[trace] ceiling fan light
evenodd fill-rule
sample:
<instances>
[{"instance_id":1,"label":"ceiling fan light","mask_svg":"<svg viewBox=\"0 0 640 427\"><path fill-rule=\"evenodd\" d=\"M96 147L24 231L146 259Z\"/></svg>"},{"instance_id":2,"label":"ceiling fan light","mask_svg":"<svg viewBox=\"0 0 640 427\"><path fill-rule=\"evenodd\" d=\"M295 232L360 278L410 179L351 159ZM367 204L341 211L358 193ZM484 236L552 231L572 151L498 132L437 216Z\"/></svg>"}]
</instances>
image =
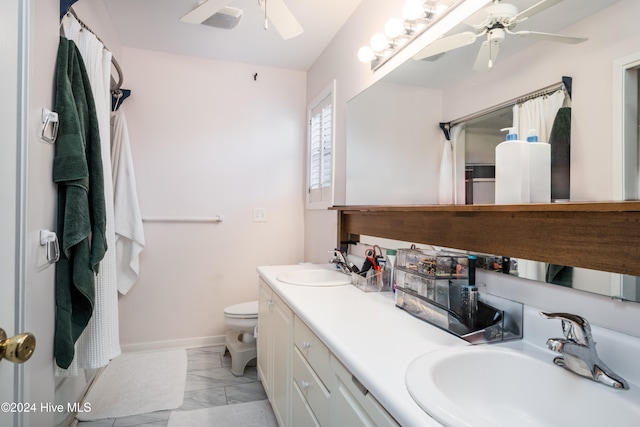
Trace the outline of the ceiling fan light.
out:
<instances>
[{"instance_id":1,"label":"ceiling fan light","mask_svg":"<svg viewBox=\"0 0 640 427\"><path fill-rule=\"evenodd\" d=\"M385 25L385 34L390 38L395 38L403 34L405 30L404 25L400 19L396 18L390 18Z\"/></svg>"},{"instance_id":2,"label":"ceiling fan light","mask_svg":"<svg viewBox=\"0 0 640 427\"><path fill-rule=\"evenodd\" d=\"M422 17L424 14L424 4L422 0L407 0L403 7L403 14L405 19L412 21Z\"/></svg>"},{"instance_id":3,"label":"ceiling fan light","mask_svg":"<svg viewBox=\"0 0 640 427\"><path fill-rule=\"evenodd\" d=\"M358 51L358 58L361 62L366 63L367 63L373 60L376 56L371 47L367 46L362 46Z\"/></svg>"},{"instance_id":4,"label":"ceiling fan light","mask_svg":"<svg viewBox=\"0 0 640 427\"><path fill-rule=\"evenodd\" d=\"M381 33L377 33L373 35L370 41L370 45L372 49L374 52L378 52L382 51L388 47L389 43L385 35Z\"/></svg>"}]
</instances>

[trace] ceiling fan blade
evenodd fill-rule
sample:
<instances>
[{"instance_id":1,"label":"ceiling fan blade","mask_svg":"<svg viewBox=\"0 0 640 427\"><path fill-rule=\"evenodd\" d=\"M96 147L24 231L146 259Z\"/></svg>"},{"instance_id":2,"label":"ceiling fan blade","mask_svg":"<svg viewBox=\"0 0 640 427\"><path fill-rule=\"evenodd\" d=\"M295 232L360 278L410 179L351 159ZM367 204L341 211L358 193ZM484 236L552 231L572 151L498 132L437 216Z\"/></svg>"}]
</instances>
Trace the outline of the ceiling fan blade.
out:
<instances>
[{"instance_id":1,"label":"ceiling fan blade","mask_svg":"<svg viewBox=\"0 0 640 427\"><path fill-rule=\"evenodd\" d=\"M265 0L260 2L263 8L266 8L266 14L268 19L274 26L283 39L290 39L302 34L304 30L293 14L286 5L283 0Z\"/></svg>"},{"instance_id":2,"label":"ceiling fan blade","mask_svg":"<svg viewBox=\"0 0 640 427\"><path fill-rule=\"evenodd\" d=\"M557 34L548 33L532 31L519 31L509 33L516 36L548 41L557 42L571 44L575 44L583 42L589 39L586 37L578 37L568 36Z\"/></svg>"},{"instance_id":3,"label":"ceiling fan blade","mask_svg":"<svg viewBox=\"0 0 640 427\"><path fill-rule=\"evenodd\" d=\"M479 71L483 71L492 68L498 56L500 48L500 43L492 42L486 39L482 44L479 51L474 64L474 70Z\"/></svg>"},{"instance_id":4,"label":"ceiling fan blade","mask_svg":"<svg viewBox=\"0 0 640 427\"><path fill-rule=\"evenodd\" d=\"M475 42L479 35L473 32L468 31L435 40L419 52L413 56L413 60L420 60L462 47L466 46Z\"/></svg>"},{"instance_id":5,"label":"ceiling fan blade","mask_svg":"<svg viewBox=\"0 0 640 427\"><path fill-rule=\"evenodd\" d=\"M232 0L206 0L199 4L193 9L189 12L181 17L180 16L180 21L187 23L196 24L200 24L207 19L219 11L224 7L228 5Z\"/></svg>"},{"instance_id":6,"label":"ceiling fan blade","mask_svg":"<svg viewBox=\"0 0 640 427\"><path fill-rule=\"evenodd\" d=\"M515 23L520 22L556 4L564 0L542 0L514 16L510 21L510 23Z\"/></svg>"}]
</instances>

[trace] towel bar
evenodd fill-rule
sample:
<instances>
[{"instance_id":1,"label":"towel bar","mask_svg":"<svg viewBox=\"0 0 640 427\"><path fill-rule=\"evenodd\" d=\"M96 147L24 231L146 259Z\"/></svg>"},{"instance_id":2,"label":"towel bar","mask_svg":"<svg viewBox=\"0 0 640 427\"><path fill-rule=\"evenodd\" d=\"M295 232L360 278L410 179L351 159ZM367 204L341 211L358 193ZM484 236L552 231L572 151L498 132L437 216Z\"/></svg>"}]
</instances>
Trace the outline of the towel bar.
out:
<instances>
[{"instance_id":1,"label":"towel bar","mask_svg":"<svg viewBox=\"0 0 640 427\"><path fill-rule=\"evenodd\" d=\"M177 223L215 223L222 222L223 220L221 215L217 215L212 217L143 217L142 222L154 222Z\"/></svg>"}]
</instances>

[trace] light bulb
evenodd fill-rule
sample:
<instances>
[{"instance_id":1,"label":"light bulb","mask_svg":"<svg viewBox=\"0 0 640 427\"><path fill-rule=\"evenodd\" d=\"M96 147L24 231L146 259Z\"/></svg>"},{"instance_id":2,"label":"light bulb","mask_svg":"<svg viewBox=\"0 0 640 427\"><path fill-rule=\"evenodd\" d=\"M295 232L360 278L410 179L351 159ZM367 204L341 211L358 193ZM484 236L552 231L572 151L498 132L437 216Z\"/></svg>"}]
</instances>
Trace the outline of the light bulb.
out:
<instances>
[{"instance_id":1,"label":"light bulb","mask_svg":"<svg viewBox=\"0 0 640 427\"><path fill-rule=\"evenodd\" d=\"M396 38L404 32L404 25L400 19L396 18L390 18L385 25L385 34L390 38Z\"/></svg>"},{"instance_id":2,"label":"light bulb","mask_svg":"<svg viewBox=\"0 0 640 427\"><path fill-rule=\"evenodd\" d=\"M439 2L436 6L434 12L435 15L439 15L441 14L449 8L448 4L441 2Z\"/></svg>"},{"instance_id":3,"label":"light bulb","mask_svg":"<svg viewBox=\"0 0 640 427\"><path fill-rule=\"evenodd\" d=\"M359 49L358 54L358 58L361 62L366 63L370 62L371 61L375 58L375 54L372 49L368 46L364 46Z\"/></svg>"},{"instance_id":4,"label":"light bulb","mask_svg":"<svg viewBox=\"0 0 640 427\"><path fill-rule=\"evenodd\" d=\"M424 12L424 5L422 0L407 0L403 7L403 14L406 20L415 20L423 16Z\"/></svg>"},{"instance_id":5,"label":"light bulb","mask_svg":"<svg viewBox=\"0 0 640 427\"><path fill-rule=\"evenodd\" d=\"M384 34L378 33L376 33L371 39L370 41L370 45L374 52L379 52L383 50L388 47L389 43L387 39Z\"/></svg>"}]
</instances>

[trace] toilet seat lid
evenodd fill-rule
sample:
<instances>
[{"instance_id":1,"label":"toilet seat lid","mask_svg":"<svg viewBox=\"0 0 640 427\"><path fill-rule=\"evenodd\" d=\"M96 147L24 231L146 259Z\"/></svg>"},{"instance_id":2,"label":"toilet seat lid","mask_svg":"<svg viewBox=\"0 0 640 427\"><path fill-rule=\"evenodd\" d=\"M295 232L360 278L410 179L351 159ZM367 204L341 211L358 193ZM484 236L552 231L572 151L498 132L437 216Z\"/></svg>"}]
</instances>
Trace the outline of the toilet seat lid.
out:
<instances>
[{"instance_id":1,"label":"toilet seat lid","mask_svg":"<svg viewBox=\"0 0 640 427\"><path fill-rule=\"evenodd\" d=\"M237 318L256 318L258 315L258 301L251 301L230 306L225 308L224 311L225 316Z\"/></svg>"}]
</instances>

